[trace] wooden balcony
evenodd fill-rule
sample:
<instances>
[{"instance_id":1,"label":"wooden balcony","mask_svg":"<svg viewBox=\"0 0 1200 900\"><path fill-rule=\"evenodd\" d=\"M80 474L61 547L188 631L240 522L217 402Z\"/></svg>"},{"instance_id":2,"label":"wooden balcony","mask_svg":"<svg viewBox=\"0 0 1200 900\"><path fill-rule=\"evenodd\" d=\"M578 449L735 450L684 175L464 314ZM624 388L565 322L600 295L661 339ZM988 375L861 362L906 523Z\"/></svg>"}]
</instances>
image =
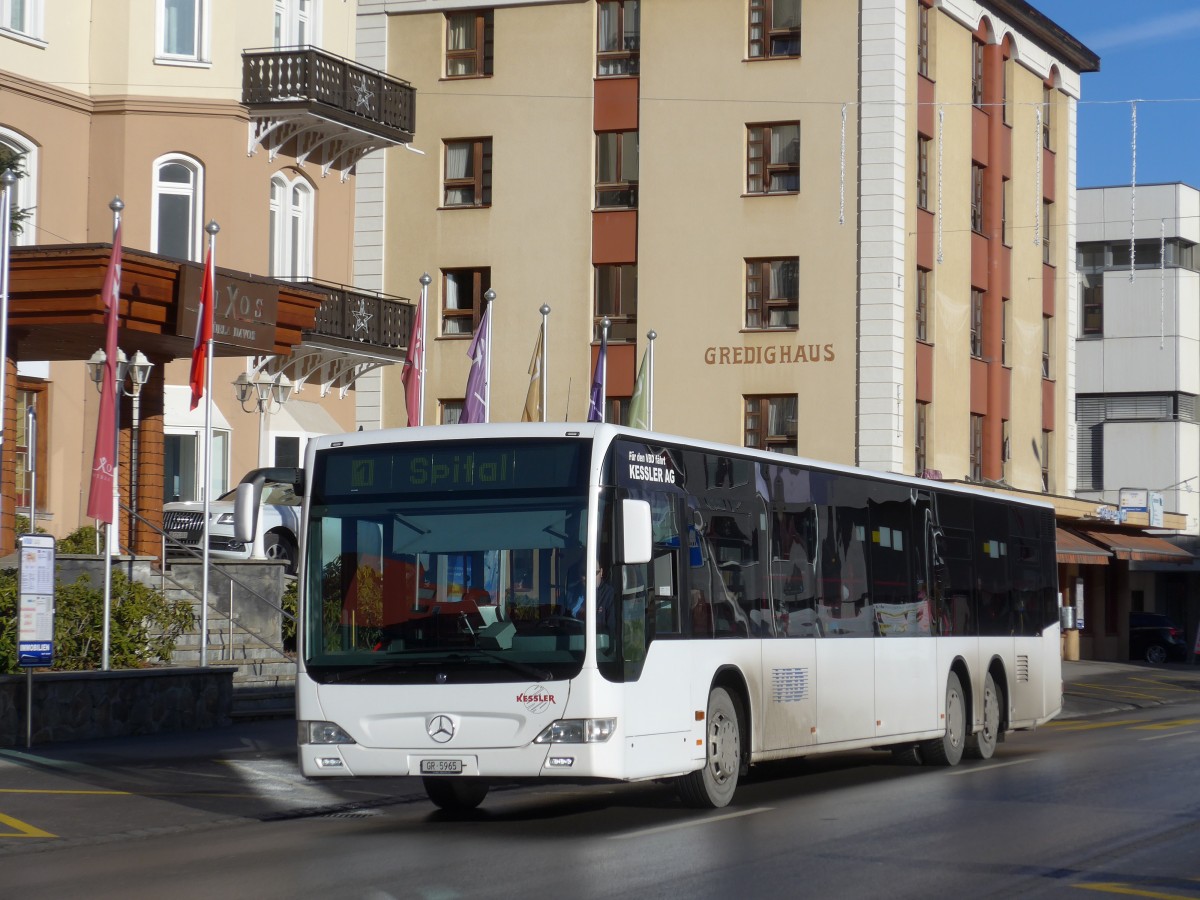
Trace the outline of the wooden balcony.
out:
<instances>
[{"instance_id":1,"label":"wooden balcony","mask_svg":"<svg viewBox=\"0 0 1200 900\"><path fill-rule=\"evenodd\" d=\"M347 287L334 287L313 282L305 286L328 295L318 310L313 330L305 333L305 342L326 338L368 345L374 351L391 352L407 350L415 309L411 301Z\"/></svg>"},{"instance_id":2,"label":"wooden balcony","mask_svg":"<svg viewBox=\"0 0 1200 900\"><path fill-rule=\"evenodd\" d=\"M409 83L312 46L243 51L242 102L248 109L255 125L248 150L252 153L260 146L274 156L279 153L295 157L302 165L311 162L327 171L333 167L344 176L363 155L378 149L411 142L415 127L415 90Z\"/></svg>"}]
</instances>

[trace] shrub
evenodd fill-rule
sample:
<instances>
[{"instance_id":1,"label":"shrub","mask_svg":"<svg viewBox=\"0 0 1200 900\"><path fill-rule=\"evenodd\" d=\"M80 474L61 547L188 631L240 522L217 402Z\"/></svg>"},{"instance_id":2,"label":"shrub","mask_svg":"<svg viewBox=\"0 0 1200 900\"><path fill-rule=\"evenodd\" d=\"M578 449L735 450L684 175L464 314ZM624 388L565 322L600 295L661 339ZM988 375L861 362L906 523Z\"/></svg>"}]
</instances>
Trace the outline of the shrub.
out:
<instances>
[{"instance_id":1,"label":"shrub","mask_svg":"<svg viewBox=\"0 0 1200 900\"><path fill-rule=\"evenodd\" d=\"M56 541L56 552L64 554L72 554L93 555L97 554L97 532L95 527L91 525L86 525L79 528L66 537ZM105 533L100 532L100 552L103 552L105 541Z\"/></svg>"},{"instance_id":2,"label":"shrub","mask_svg":"<svg viewBox=\"0 0 1200 900\"><path fill-rule=\"evenodd\" d=\"M180 635L192 625L195 616L190 606L170 604L162 593L146 585L130 581L121 572L113 572L110 631L110 667L115 668L137 668L169 658ZM92 585L88 575L82 575L73 583L57 583L55 591L54 670L87 670L100 668L102 655L103 613L103 588ZM17 570L0 570L0 673L18 672L16 651L17 587Z\"/></svg>"}]
</instances>

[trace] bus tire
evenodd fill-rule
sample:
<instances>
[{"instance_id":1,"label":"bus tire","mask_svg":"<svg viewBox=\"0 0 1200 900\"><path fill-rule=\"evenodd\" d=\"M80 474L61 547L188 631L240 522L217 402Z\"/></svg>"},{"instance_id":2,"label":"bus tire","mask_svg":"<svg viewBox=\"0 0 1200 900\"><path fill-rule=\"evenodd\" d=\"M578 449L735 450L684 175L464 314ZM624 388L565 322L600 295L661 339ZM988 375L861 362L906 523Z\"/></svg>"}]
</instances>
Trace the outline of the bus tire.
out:
<instances>
[{"instance_id":1,"label":"bus tire","mask_svg":"<svg viewBox=\"0 0 1200 900\"><path fill-rule=\"evenodd\" d=\"M948 677L945 698L945 731L942 737L922 742L921 747L922 758L926 764L933 765L954 766L960 762L964 751L966 720L966 708L961 683L957 674L951 672Z\"/></svg>"},{"instance_id":2,"label":"bus tire","mask_svg":"<svg viewBox=\"0 0 1200 900\"><path fill-rule=\"evenodd\" d=\"M722 808L729 805L737 785L742 757L742 740L738 704L725 688L715 687L710 694L706 719L706 757L704 766L698 770L679 777L676 787L683 803L692 808Z\"/></svg>"},{"instance_id":3,"label":"bus tire","mask_svg":"<svg viewBox=\"0 0 1200 900\"><path fill-rule=\"evenodd\" d=\"M995 751L999 735L1001 715L999 697L995 682L990 672L985 679L983 701L983 723L979 731L966 738L965 755L970 758L987 760L991 758Z\"/></svg>"},{"instance_id":4,"label":"bus tire","mask_svg":"<svg viewBox=\"0 0 1200 900\"><path fill-rule=\"evenodd\" d=\"M918 766L922 765L922 759L919 745L915 744L907 744L893 747L891 751L894 763L898 765L911 766Z\"/></svg>"},{"instance_id":5,"label":"bus tire","mask_svg":"<svg viewBox=\"0 0 1200 900\"><path fill-rule=\"evenodd\" d=\"M488 782L480 778L424 777L423 786L430 801L441 809L453 812L464 812L472 810L479 806L488 793L489 787Z\"/></svg>"}]
</instances>

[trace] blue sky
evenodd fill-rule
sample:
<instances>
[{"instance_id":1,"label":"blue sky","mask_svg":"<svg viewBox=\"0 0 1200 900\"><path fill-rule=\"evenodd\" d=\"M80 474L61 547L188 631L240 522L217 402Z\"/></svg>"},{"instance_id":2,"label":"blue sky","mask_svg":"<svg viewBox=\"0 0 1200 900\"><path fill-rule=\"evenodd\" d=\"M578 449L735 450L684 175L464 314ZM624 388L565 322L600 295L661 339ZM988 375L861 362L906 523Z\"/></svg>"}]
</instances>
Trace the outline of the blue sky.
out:
<instances>
[{"instance_id":1,"label":"blue sky","mask_svg":"<svg viewBox=\"0 0 1200 900\"><path fill-rule=\"evenodd\" d=\"M1131 180L1132 138L1130 101L1138 99L1137 120L1136 162L1138 184L1182 181L1200 189L1200 0L1030 0L1032 5L1079 40L1100 57L1100 72L1083 74L1078 129L1079 150L1078 187L1128 184Z\"/></svg>"}]
</instances>

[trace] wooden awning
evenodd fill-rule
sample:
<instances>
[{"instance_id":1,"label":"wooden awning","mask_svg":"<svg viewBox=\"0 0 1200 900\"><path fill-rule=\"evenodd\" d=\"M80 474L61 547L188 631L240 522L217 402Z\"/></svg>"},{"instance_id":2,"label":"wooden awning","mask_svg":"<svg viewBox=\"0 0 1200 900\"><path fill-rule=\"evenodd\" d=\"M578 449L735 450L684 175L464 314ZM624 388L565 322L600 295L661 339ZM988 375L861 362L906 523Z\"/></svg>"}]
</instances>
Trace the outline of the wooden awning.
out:
<instances>
[{"instance_id":1,"label":"wooden awning","mask_svg":"<svg viewBox=\"0 0 1200 900\"><path fill-rule=\"evenodd\" d=\"M1115 558L1134 561L1155 561L1185 564L1193 562L1194 558L1192 554L1172 544L1163 538L1143 533L1129 533L1114 531L1078 528L1074 530L1086 539L1110 550Z\"/></svg>"},{"instance_id":2,"label":"wooden awning","mask_svg":"<svg viewBox=\"0 0 1200 900\"><path fill-rule=\"evenodd\" d=\"M1057 561L1061 564L1099 565L1108 565L1112 553L1108 550L1083 538L1068 530L1056 527Z\"/></svg>"}]
</instances>

